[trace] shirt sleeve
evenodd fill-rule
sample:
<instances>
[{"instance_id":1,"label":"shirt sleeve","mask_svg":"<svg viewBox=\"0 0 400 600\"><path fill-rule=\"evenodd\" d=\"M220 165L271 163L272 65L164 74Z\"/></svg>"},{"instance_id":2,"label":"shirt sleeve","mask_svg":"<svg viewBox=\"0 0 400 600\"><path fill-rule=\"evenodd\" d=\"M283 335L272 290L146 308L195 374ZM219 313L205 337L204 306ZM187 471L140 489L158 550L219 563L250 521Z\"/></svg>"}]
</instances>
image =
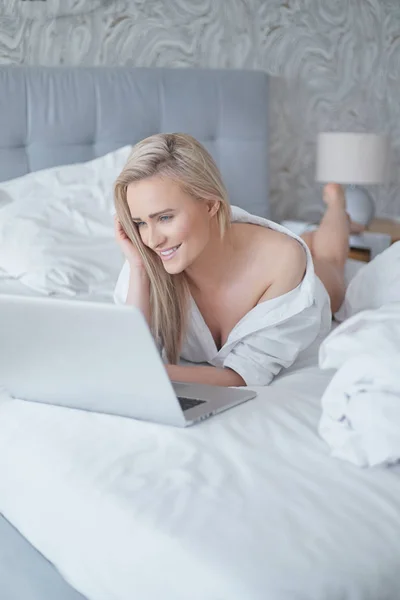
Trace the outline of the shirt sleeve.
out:
<instances>
[{"instance_id":1,"label":"shirt sleeve","mask_svg":"<svg viewBox=\"0 0 400 600\"><path fill-rule=\"evenodd\" d=\"M296 314L286 321L261 329L246 336L237 342L223 361L223 367L230 368L239 374L248 386L253 385L264 386L269 384L282 368L287 368L292 365L302 350L306 349L318 338L321 331L321 320L323 316L319 310L313 305Z\"/></svg>"},{"instance_id":2,"label":"shirt sleeve","mask_svg":"<svg viewBox=\"0 0 400 600\"><path fill-rule=\"evenodd\" d=\"M118 278L114 292L113 296L115 304L125 304L128 294L129 289L129 285L130 269L128 261L125 261Z\"/></svg>"}]
</instances>

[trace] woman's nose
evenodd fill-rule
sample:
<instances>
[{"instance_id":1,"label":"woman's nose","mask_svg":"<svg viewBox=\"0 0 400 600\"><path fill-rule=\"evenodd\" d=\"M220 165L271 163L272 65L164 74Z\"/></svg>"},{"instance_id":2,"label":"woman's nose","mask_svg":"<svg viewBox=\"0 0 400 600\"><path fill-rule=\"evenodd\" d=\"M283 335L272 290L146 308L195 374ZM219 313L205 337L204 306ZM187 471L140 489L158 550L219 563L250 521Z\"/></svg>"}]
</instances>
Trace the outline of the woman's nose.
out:
<instances>
[{"instance_id":1,"label":"woman's nose","mask_svg":"<svg viewBox=\"0 0 400 600\"><path fill-rule=\"evenodd\" d=\"M151 249L155 250L162 243L165 236L162 235L157 228L158 227L152 227L150 226L148 230L148 245Z\"/></svg>"}]
</instances>

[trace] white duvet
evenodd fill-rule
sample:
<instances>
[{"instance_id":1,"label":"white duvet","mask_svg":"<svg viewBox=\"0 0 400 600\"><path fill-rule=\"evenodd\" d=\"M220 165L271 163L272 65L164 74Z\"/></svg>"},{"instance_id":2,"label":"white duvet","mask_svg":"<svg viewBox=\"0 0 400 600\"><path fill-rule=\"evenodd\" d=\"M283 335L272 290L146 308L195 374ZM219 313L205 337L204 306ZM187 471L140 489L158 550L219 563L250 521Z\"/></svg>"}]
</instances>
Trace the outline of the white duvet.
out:
<instances>
[{"instance_id":1,"label":"white duvet","mask_svg":"<svg viewBox=\"0 0 400 600\"><path fill-rule=\"evenodd\" d=\"M347 460L359 466L389 465L400 460L400 242L397 242L369 263L356 274L346 291L346 298L337 316L346 321L326 338L320 348L320 367L337 371L322 397L322 414L319 426L320 433L329 445L333 456Z\"/></svg>"},{"instance_id":2,"label":"white duvet","mask_svg":"<svg viewBox=\"0 0 400 600\"><path fill-rule=\"evenodd\" d=\"M363 600L398 600L400 559L400 469L362 470L328 456L327 444L317 434L321 395L331 376L313 366L287 372L268 387L258 389L258 398L186 430L3 398L0 404L0 511L60 570L62 575L89 600Z\"/></svg>"},{"instance_id":3,"label":"white duvet","mask_svg":"<svg viewBox=\"0 0 400 600\"><path fill-rule=\"evenodd\" d=\"M89 162L60 166L31 173L10 181L0 183L0 274L5 273L26 288L45 295L61 295L70 297L86 295L93 295L110 300L118 273L123 261L115 240L113 229L113 184L131 152L131 146L125 146Z\"/></svg>"},{"instance_id":4,"label":"white duvet","mask_svg":"<svg viewBox=\"0 0 400 600\"><path fill-rule=\"evenodd\" d=\"M322 397L322 414L319 426L319 431L330 447L332 455L349 461L359 466L389 465L400 460L400 301L390 303L378 309L360 312L349 319L328 336L321 346L319 363L322 368L338 369Z\"/></svg>"}]
</instances>

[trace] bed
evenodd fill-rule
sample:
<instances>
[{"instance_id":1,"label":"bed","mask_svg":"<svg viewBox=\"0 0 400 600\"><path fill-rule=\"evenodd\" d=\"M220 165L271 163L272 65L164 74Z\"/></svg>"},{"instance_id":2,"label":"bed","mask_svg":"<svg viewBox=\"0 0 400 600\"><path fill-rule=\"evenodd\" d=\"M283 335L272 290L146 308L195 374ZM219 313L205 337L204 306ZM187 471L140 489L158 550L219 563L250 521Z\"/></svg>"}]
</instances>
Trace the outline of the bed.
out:
<instances>
[{"instance_id":1,"label":"bed","mask_svg":"<svg viewBox=\"0 0 400 600\"><path fill-rule=\"evenodd\" d=\"M56 412L51 427L43 415L47 407L26 407L18 400L1 404L2 434L0 441L0 580L0 599L9 600L79 599L100 600L159 600L223 600L398 600L400 596L400 469L361 469L332 458L317 432L321 396L332 374L318 370L314 354L279 376L271 386L258 389L257 399L183 432L152 424L95 415L87 430L84 413L75 410L68 417L81 434L65 434L65 413ZM0 180L11 179L39 169L89 160L159 131L187 131L202 141L215 157L221 169L233 203L262 216L268 216L268 77L261 72L112 68L37 68L1 67L0 72ZM0 273L0 293L29 294L36 293L5 273ZM93 455L89 448L109 447L109 455ZM55 483L44 490L47 474L54 468ZM22 496L30 497L30 510L19 511Z\"/></svg>"}]
</instances>

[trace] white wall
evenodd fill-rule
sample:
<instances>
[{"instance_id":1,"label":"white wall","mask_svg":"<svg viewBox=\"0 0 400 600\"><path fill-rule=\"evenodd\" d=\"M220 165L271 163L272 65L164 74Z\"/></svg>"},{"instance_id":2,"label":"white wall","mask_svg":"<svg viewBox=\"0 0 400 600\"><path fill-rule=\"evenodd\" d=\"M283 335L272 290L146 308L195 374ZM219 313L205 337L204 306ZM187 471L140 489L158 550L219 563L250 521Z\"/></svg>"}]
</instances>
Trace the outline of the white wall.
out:
<instances>
[{"instance_id":1,"label":"white wall","mask_svg":"<svg viewBox=\"0 0 400 600\"><path fill-rule=\"evenodd\" d=\"M390 133L393 148L394 166L390 183L372 190L380 214L400 215L400 188L398 170L400 162L400 0L82 0L0 0L0 64L73 65L127 64L141 66L190 66L262 69L278 78L273 80L270 112L271 134L271 198L275 218L286 216L307 218L314 215L321 205L320 188L314 181L315 143L317 131L325 130L376 131Z\"/></svg>"}]
</instances>

